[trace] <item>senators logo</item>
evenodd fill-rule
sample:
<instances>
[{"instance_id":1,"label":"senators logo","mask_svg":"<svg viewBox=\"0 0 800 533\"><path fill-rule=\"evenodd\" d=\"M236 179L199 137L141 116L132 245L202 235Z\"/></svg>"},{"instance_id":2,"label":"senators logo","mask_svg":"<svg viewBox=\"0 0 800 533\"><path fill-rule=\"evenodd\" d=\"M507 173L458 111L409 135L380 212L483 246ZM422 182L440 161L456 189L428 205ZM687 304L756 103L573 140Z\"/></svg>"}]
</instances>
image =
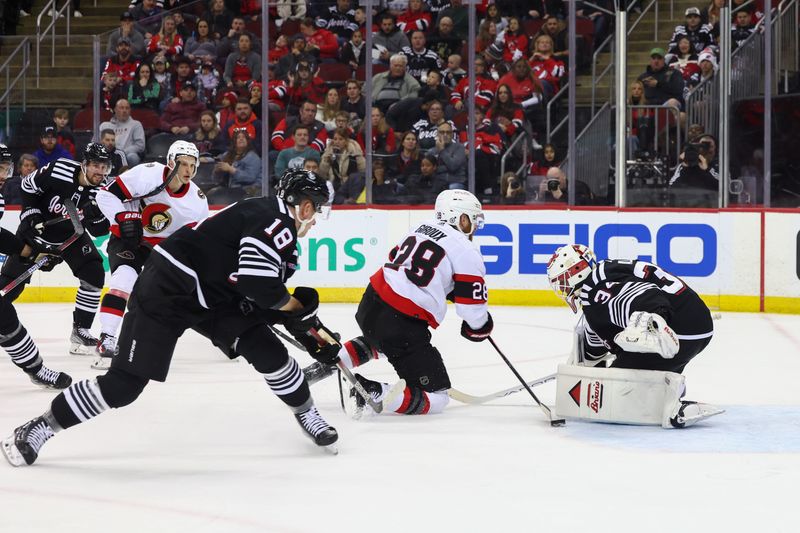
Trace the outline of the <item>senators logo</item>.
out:
<instances>
[{"instance_id":1,"label":"senators logo","mask_svg":"<svg viewBox=\"0 0 800 533\"><path fill-rule=\"evenodd\" d=\"M202 199L206 199L206 196L203 191L198 188L197 193L198 197Z\"/></svg>"},{"instance_id":2,"label":"senators logo","mask_svg":"<svg viewBox=\"0 0 800 533\"><path fill-rule=\"evenodd\" d=\"M156 234L164 231L169 227L172 222L172 217L169 212L169 205L161 203L154 203L146 206L142 213L142 224L145 230L151 233Z\"/></svg>"}]
</instances>

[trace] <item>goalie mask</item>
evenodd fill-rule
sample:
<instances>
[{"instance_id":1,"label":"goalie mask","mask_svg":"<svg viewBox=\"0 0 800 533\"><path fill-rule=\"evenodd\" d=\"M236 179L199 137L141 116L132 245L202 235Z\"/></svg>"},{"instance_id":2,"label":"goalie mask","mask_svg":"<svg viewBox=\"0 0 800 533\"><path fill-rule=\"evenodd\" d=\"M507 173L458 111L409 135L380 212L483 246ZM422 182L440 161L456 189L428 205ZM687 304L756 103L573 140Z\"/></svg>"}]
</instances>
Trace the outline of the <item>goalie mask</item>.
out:
<instances>
[{"instance_id":1,"label":"goalie mask","mask_svg":"<svg viewBox=\"0 0 800 533\"><path fill-rule=\"evenodd\" d=\"M573 312L577 312L580 305L578 298L580 287L583 283L592 273L597 264L593 253L588 247L579 244L560 246L549 260L547 267L548 280L555 293L569 305Z\"/></svg>"},{"instance_id":2,"label":"goalie mask","mask_svg":"<svg viewBox=\"0 0 800 533\"><path fill-rule=\"evenodd\" d=\"M469 236L474 234L477 230L482 228L484 224L484 217L480 201L471 193L467 191L454 189L441 192L437 197L435 205L435 216L436 220L450 225L458 229ZM471 224L470 232L464 232L460 224L462 214L467 216Z\"/></svg>"}]
</instances>

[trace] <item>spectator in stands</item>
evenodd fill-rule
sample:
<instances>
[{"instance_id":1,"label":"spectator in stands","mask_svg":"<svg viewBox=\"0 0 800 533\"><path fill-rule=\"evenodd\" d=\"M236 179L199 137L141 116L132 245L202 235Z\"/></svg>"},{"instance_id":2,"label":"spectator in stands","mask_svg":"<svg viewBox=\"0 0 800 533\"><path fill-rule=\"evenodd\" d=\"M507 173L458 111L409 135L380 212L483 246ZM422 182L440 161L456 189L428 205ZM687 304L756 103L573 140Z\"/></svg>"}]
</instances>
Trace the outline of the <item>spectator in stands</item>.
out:
<instances>
[{"instance_id":1,"label":"spectator in stands","mask_svg":"<svg viewBox=\"0 0 800 533\"><path fill-rule=\"evenodd\" d=\"M764 7L765 3L764 0L756 0L753 4L745 5L749 3L749 0L732 0L731 5L731 12L736 11L738 8L747 9L751 12L752 18L752 22L758 26L764 15Z\"/></svg>"},{"instance_id":2,"label":"spectator in stands","mask_svg":"<svg viewBox=\"0 0 800 533\"><path fill-rule=\"evenodd\" d=\"M294 128L292 135L293 141L292 145L280 151L275 162L273 170L273 175L280 177L287 169L294 168L302 168L305 160L312 159L320 162L320 152L309 145L309 136L310 130L308 126L301 124L297 124Z\"/></svg>"},{"instance_id":3,"label":"spectator in stands","mask_svg":"<svg viewBox=\"0 0 800 533\"><path fill-rule=\"evenodd\" d=\"M355 138L355 130L351 127L350 122L350 114L345 111L339 111L336 115L334 120L335 124L335 129L345 129L348 133L351 138Z\"/></svg>"},{"instance_id":4,"label":"spectator in stands","mask_svg":"<svg viewBox=\"0 0 800 533\"><path fill-rule=\"evenodd\" d=\"M405 47L409 47L410 43L404 32L397 27L396 20L394 16L386 11L380 18L380 30L374 35L373 44L380 51L378 61L385 64L390 62L391 57L401 52Z\"/></svg>"},{"instance_id":5,"label":"spectator in stands","mask_svg":"<svg viewBox=\"0 0 800 533\"><path fill-rule=\"evenodd\" d=\"M419 174L410 175L406 183L406 191L408 195L410 203L420 203L433 204L437 195L442 191L448 188L447 182L437 175L438 165L438 161L436 156L431 154L426 154L421 157L419 166L420 170ZM463 149L461 151L463 155Z\"/></svg>"},{"instance_id":6,"label":"spectator in stands","mask_svg":"<svg viewBox=\"0 0 800 533\"><path fill-rule=\"evenodd\" d=\"M203 18L209 25L211 37L218 41L228 34L232 26L234 15L226 8L224 0L211 0L209 10Z\"/></svg>"},{"instance_id":7,"label":"spectator in stands","mask_svg":"<svg viewBox=\"0 0 800 533\"><path fill-rule=\"evenodd\" d=\"M440 17L436 28L428 40L430 49L434 51L439 57L442 62L446 62L450 55L461 53L463 45L463 38L456 34L454 30L453 21L449 16Z\"/></svg>"},{"instance_id":8,"label":"spectator in stands","mask_svg":"<svg viewBox=\"0 0 800 533\"><path fill-rule=\"evenodd\" d=\"M455 88L462 79L466 78L467 72L461 67L462 59L461 54L451 54L447 60L447 65L445 69L442 73L443 78L442 83L449 89Z\"/></svg>"},{"instance_id":9,"label":"spectator in stands","mask_svg":"<svg viewBox=\"0 0 800 533\"><path fill-rule=\"evenodd\" d=\"M475 48L477 53L482 53L497 40L498 31L497 29L497 25L493 20L486 19L479 25Z\"/></svg>"},{"instance_id":10,"label":"spectator in stands","mask_svg":"<svg viewBox=\"0 0 800 533\"><path fill-rule=\"evenodd\" d=\"M242 188L260 184L262 180L262 164L261 159L255 150L250 136L246 130L236 130L232 136L228 151L223 154L214 169L213 174L219 182L230 188Z\"/></svg>"},{"instance_id":11,"label":"spectator in stands","mask_svg":"<svg viewBox=\"0 0 800 533\"><path fill-rule=\"evenodd\" d=\"M372 130L372 135L371 152L381 154L393 154L396 150L396 142L395 131L390 127L381 111L377 107L373 107L371 112ZM366 152L366 144L365 140L366 136L366 121L363 121L356 139L362 150Z\"/></svg>"},{"instance_id":12,"label":"spectator in stands","mask_svg":"<svg viewBox=\"0 0 800 533\"><path fill-rule=\"evenodd\" d=\"M148 108L157 111L163 95L161 91L161 86L152 76L151 66L143 61L138 67L135 74L135 78L127 87L127 99L132 108Z\"/></svg>"},{"instance_id":13,"label":"spectator in stands","mask_svg":"<svg viewBox=\"0 0 800 533\"><path fill-rule=\"evenodd\" d=\"M330 181L333 185L335 193L334 204L354 203L364 186L364 174L366 167L366 162L361 148L355 140L349 138L346 130L335 130L332 139L322 154L319 170L319 174Z\"/></svg>"},{"instance_id":14,"label":"spectator in stands","mask_svg":"<svg viewBox=\"0 0 800 533\"><path fill-rule=\"evenodd\" d=\"M247 20L254 22L258 21L261 13L261 0L240 0L239 6L239 13Z\"/></svg>"},{"instance_id":15,"label":"spectator in stands","mask_svg":"<svg viewBox=\"0 0 800 533\"><path fill-rule=\"evenodd\" d=\"M639 76L638 80L642 81L645 87L645 97L650 104L682 108L683 103L684 83L681 73L666 67L664 57L666 52L661 48L653 48L650 52L650 63L646 71Z\"/></svg>"},{"instance_id":16,"label":"spectator in stands","mask_svg":"<svg viewBox=\"0 0 800 533\"><path fill-rule=\"evenodd\" d=\"M262 108L263 86L260 82L251 82L248 86L248 96L250 105L253 112L259 120L262 120Z\"/></svg>"},{"instance_id":17,"label":"spectator in stands","mask_svg":"<svg viewBox=\"0 0 800 533\"><path fill-rule=\"evenodd\" d=\"M717 65L716 58L712 52L704 52L699 55L700 75L700 82L713 77L716 71Z\"/></svg>"},{"instance_id":18,"label":"spectator in stands","mask_svg":"<svg viewBox=\"0 0 800 533\"><path fill-rule=\"evenodd\" d=\"M697 7L690 7L685 10L686 21L685 24L676 26L670 41L668 49L670 53L676 53L678 40L682 36L688 37L695 52L699 53L715 42L711 34L712 28L709 24L702 24L701 20L700 11Z\"/></svg>"},{"instance_id":19,"label":"spectator in stands","mask_svg":"<svg viewBox=\"0 0 800 533\"><path fill-rule=\"evenodd\" d=\"M391 174L397 176L400 182L406 183L410 176L420 174L420 168L421 155L416 135L411 131L407 131L400 136L401 142L396 157L392 159L389 168Z\"/></svg>"},{"instance_id":20,"label":"spectator in stands","mask_svg":"<svg viewBox=\"0 0 800 533\"><path fill-rule=\"evenodd\" d=\"M215 157L225 151L226 145L224 135L219 127L215 113L210 110L205 110L200 115L200 126L194 133L192 141L198 149L201 154L209 154Z\"/></svg>"},{"instance_id":21,"label":"spectator in stands","mask_svg":"<svg viewBox=\"0 0 800 533\"><path fill-rule=\"evenodd\" d=\"M101 131L105 129L110 129L114 130L116 137L116 145L118 149L124 152L128 165L132 167L140 163L145 149L145 138L143 124L130 116L131 110L130 104L126 99L122 98L117 101L114 110L114 114L110 120L100 124L99 128Z\"/></svg>"},{"instance_id":22,"label":"spectator in stands","mask_svg":"<svg viewBox=\"0 0 800 533\"><path fill-rule=\"evenodd\" d=\"M569 54L567 36L567 31L562 26L559 20L556 16L547 16L544 20L544 22L538 33L534 36L534 40L540 35L548 35L553 39L554 45L554 49L553 56L567 63L569 58Z\"/></svg>"},{"instance_id":23,"label":"spectator in stands","mask_svg":"<svg viewBox=\"0 0 800 533\"><path fill-rule=\"evenodd\" d=\"M180 92L180 100L177 102L172 102L167 105L161 117L160 124L161 130L170 133L186 140L189 140L189 135L197 129L200 125L199 119L200 113L206 109L206 104L197 100L197 89L195 85L192 81L187 80L183 82Z\"/></svg>"},{"instance_id":24,"label":"spectator in stands","mask_svg":"<svg viewBox=\"0 0 800 533\"><path fill-rule=\"evenodd\" d=\"M450 5L439 12L437 18L440 34L442 29L442 20L449 19L452 26L450 33L456 38L462 40L466 39L468 35L468 9L463 4L463 0L450 0ZM445 60L448 54L441 57Z\"/></svg>"},{"instance_id":25,"label":"spectator in stands","mask_svg":"<svg viewBox=\"0 0 800 533\"><path fill-rule=\"evenodd\" d=\"M681 36L677 43L676 52L667 56L665 60L669 67L680 72L686 84L690 87L692 87L699 83L700 75L700 69L698 61L698 57L693 48L691 42L687 36Z\"/></svg>"},{"instance_id":26,"label":"spectator in stands","mask_svg":"<svg viewBox=\"0 0 800 533\"><path fill-rule=\"evenodd\" d=\"M217 71L213 61L205 60L200 67L200 71L195 77L195 81L198 87L199 94L203 94L199 99L209 104L214 101L220 82L219 72Z\"/></svg>"},{"instance_id":27,"label":"spectator in stands","mask_svg":"<svg viewBox=\"0 0 800 533\"><path fill-rule=\"evenodd\" d=\"M228 139L232 139L235 131L245 131L250 139L257 146L261 146L261 122L254 113L247 97L240 97L237 102L235 108L235 117L227 122L223 131Z\"/></svg>"},{"instance_id":28,"label":"spectator in stands","mask_svg":"<svg viewBox=\"0 0 800 533\"><path fill-rule=\"evenodd\" d=\"M22 201L21 196L21 182L23 178L38 170L39 164L38 159L33 154L24 153L19 158L17 164L14 169L14 175L6 180L2 185L2 194L6 205L21 205Z\"/></svg>"},{"instance_id":29,"label":"spectator in stands","mask_svg":"<svg viewBox=\"0 0 800 533\"><path fill-rule=\"evenodd\" d=\"M475 74L476 106L480 106L486 108L490 106L494 98L497 87L497 82L488 74L486 60L480 56L476 56L473 67ZM468 106L467 99L469 87L469 78L465 76L457 85L450 95L450 103L455 111L461 111Z\"/></svg>"},{"instance_id":30,"label":"spectator in stands","mask_svg":"<svg viewBox=\"0 0 800 533\"><path fill-rule=\"evenodd\" d=\"M156 0L142 0L141 3L128 9L136 22L135 24L136 28L143 36L145 40L150 39L158 30L160 26L160 13L164 10L156 4Z\"/></svg>"},{"instance_id":31,"label":"spectator in stands","mask_svg":"<svg viewBox=\"0 0 800 533\"><path fill-rule=\"evenodd\" d=\"M280 33L277 37L273 46L268 50L268 64L271 66L277 66L278 61L288 54L289 54L289 41L286 35Z\"/></svg>"},{"instance_id":32,"label":"spectator in stands","mask_svg":"<svg viewBox=\"0 0 800 533\"><path fill-rule=\"evenodd\" d=\"M545 97L549 99L553 97L560 89L560 84L565 72L565 66L563 62L553 56L553 52L554 44L552 38L548 35L539 35L534 42L534 51L529 61L533 74L541 83Z\"/></svg>"},{"instance_id":33,"label":"spectator in stands","mask_svg":"<svg viewBox=\"0 0 800 533\"><path fill-rule=\"evenodd\" d=\"M420 88L419 82L406 71L407 59L404 54L396 54L391 57L389 70L375 75L372 81L372 96L374 104L386 113L390 124L395 125L404 115L412 111L411 107L401 100L417 95ZM388 109L393 106L392 110Z\"/></svg>"},{"instance_id":34,"label":"spectator in stands","mask_svg":"<svg viewBox=\"0 0 800 533\"><path fill-rule=\"evenodd\" d=\"M202 19L197 22L195 33L186 41L185 52L186 56L193 62L200 62L208 60L215 61L217 56L217 40L212 36L210 23L206 20Z\"/></svg>"},{"instance_id":35,"label":"spectator in stands","mask_svg":"<svg viewBox=\"0 0 800 533\"><path fill-rule=\"evenodd\" d=\"M528 175L535 176L545 176L550 168L559 166L560 161L557 157L556 147L552 144L548 143L544 145L541 155L532 161L528 169Z\"/></svg>"},{"instance_id":36,"label":"spectator in stands","mask_svg":"<svg viewBox=\"0 0 800 533\"><path fill-rule=\"evenodd\" d=\"M527 55L528 45L528 37L525 33L519 18L515 17L509 17L508 26L503 35L503 53L502 60L507 63L512 63Z\"/></svg>"},{"instance_id":37,"label":"spectator in stands","mask_svg":"<svg viewBox=\"0 0 800 533\"><path fill-rule=\"evenodd\" d=\"M292 46L290 52L279 60L276 69L275 76L278 78L286 78L289 73L294 73L298 64L304 62L313 66L312 68L316 69L317 58L308 51L305 39L300 33L292 38Z\"/></svg>"},{"instance_id":38,"label":"spectator in stands","mask_svg":"<svg viewBox=\"0 0 800 533\"><path fill-rule=\"evenodd\" d=\"M190 14L185 14L180 11L176 11L171 14L175 23L176 31L181 37L185 45L187 41L193 34L193 30L189 28L187 22L191 21L194 25L194 28L196 28L197 17ZM190 17L188 21L186 17Z\"/></svg>"},{"instance_id":39,"label":"spectator in stands","mask_svg":"<svg viewBox=\"0 0 800 533\"><path fill-rule=\"evenodd\" d=\"M117 42L116 54L107 59L103 72L104 74L112 70L118 72L122 81L126 83L131 81L140 62L139 58L133 56L131 52L131 42L129 38L125 37L120 37Z\"/></svg>"},{"instance_id":40,"label":"spectator in stands","mask_svg":"<svg viewBox=\"0 0 800 533\"><path fill-rule=\"evenodd\" d=\"M520 19L527 18L531 18L538 19L545 15L545 8L541 0L529 0L522 2L515 0L496 0L495 4L499 10L503 15L516 17Z\"/></svg>"},{"instance_id":41,"label":"spectator in stands","mask_svg":"<svg viewBox=\"0 0 800 533\"><path fill-rule=\"evenodd\" d=\"M231 22L231 26L226 35L220 39L217 49L219 57L227 57L232 53L238 51L240 36L244 34L250 35L251 39L251 50L260 50L260 44L250 33L246 31L244 18L240 16L235 16Z\"/></svg>"},{"instance_id":42,"label":"spectator in stands","mask_svg":"<svg viewBox=\"0 0 800 533\"><path fill-rule=\"evenodd\" d=\"M56 128L57 138L57 142L68 151L70 152L74 159L76 154L75 141L72 131L69 126L69 111L63 108L57 108L53 114L53 121Z\"/></svg>"},{"instance_id":43,"label":"spectator in stands","mask_svg":"<svg viewBox=\"0 0 800 533\"><path fill-rule=\"evenodd\" d=\"M438 128L438 134L434 148L428 151L428 154L435 156L437 160L437 167L436 176L442 182L446 183L445 189L466 189L467 160L463 145L455 141L455 130L451 122L442 122Z\"/></svg>"},{"instance_id":44,"label":"spectator in stands","mask_svg":"<svg viewBox=\"0 0 800 533\"><path fill-rule=\"evenodd\" d=\"M383 158L375 158L372 162L372 202L378 204L393 204L404 203L405 194L405 185L401 183L396 174L389 172ZM364 190L355 201L356 204L366 203L366 195Z\"/></svg>"},{"instance_id":45,"label":"spectator in stands","mask_svg":"<svg viewBox=\"0 0 800 533\"><path fill-rule=\"evenodd\" d=\"M106 52L106 56L114 55L117 49L118 41L120 37L127 37L131 44L131 53L135 56L143 56L145 49L145 43L143 35L134 27L134 18L130 11L125 11L120 16L120 27L112 31L109 37Z\"/></svg>"},{"instance_id":46,"label":"spectator in stands","mask_svg":"<svg viewBox=\"0 0 800 533\"><path fill-rule=\"evenodd\" d=\"M420 101L419 107L423 113L427 112L428 108L433 101L444 102L448 101L450 91L443 84L443 76L438 70L431 70L428 73L423 84L418 92L418 97Z\"/></svg>"},{"instance_id":47,"label":"spectator in stands","mask_svg":"<svg viewBox=\"0 0 800 533\"><path fill-rule=\"evenodd\" d=\"M501 177L500 188L501 203L508 205L516 205L526 203L527 197L523 180L513 172L507 172Z\"/></svg>"},{"instance_id":48,"label":"spectator in stands","mask_svg":"<svg viewBox=\"0 0 800 533\"><path fill-rule=\"evenodd\" d=\"M648 151L655 136L654 121L655 112L651 109L644 109L633 107L629 111L630 125L630 133L628 137L628 147L629 157L635 157L640 150ZM627 103L632 106L644 106L649 104L645 97L645 88L642 81L637 80L631 83L629 97Z\"/></svg>"},{"instance_id":49,"label":"spectator in stands","mask_svg":"<svg viewBox=\"0 0 800 533\"><path fill-rule=\"evenodd\" d=\"M613 13L615 9L615 2L611 0L594 0L594 2L579 2L576 14L580 17L585 17L590 19L593 24L593 33L595 46L600 45L608 36L613 19L609 12Z\"/></svg>"},{"instance_id":50,"label":"spectator in stands","mask_svg":"<svg viewBox=\"0 0 800 533\"><path fill-rule=\"evenodd\" d=\"M547 202L568 203L568 181L566 175L559 167L555 166L548 169L545 179L541 181L538 196L539 201ZM584 181L577 180L575 183L575 205L592 205L594 202L594 195L588 185Z\"/></svg>"},{"instance_id":51,"label":"spectator in stands","mask_svg":"<svg viewBox=\"0 0 800 533\"><path fill-rule=\"evenodd\" d=\"M490 121L484 121L485 114L482 108L475 106L475 113L475 178L476 182L475 189L477 193L492 196L499 193L500 159L505 150L505 146L503 133L496 124ZM468 151L469 139L467 131L461 131L460 140L466 151Z\"/></svg>"},{"instance_id":52,"label":"spectator in stands","mask_svg":"<svg viewBox=\"0 0 800 533\"><path fill-rule=\"evenodd\" d=\"M103 74L101 80L103 84L100 93L100 102L101 108L109 111L113 110L117 101L121 98L125 98L125 86L116 70L112 70ZM91 105L93 98L93 94L89 92L89 99L87 105Z\"/></svg>"},{"instance_id":53,"label":"spectator in stands","mask_svg":"<svg viewBox=\"0 0 800 533\"><path fill-rule=\"evenodd\" d=\"M704 127L700 124L696 123L690 125L687 129L687 142L696 142L704 133Z\"/></svg>"},{"instance_id":54,"label":"spectator in stands","mask_svg":"<svg viewBox=\"0 0 800 533\"><path fill-rule=\"evenodd\" d=\"M261 77L261 56L251 49L252 41L249 34L244 33L239 36L238 50L231 53L227 58L223 75L223 79L227 87L242 90L252 81L260 81Z\"/></svg>"},{"instance_id":55,"label":"spectator in stands","mask_svg":"<svg viewBox=\"0 0 800 533\"><path fill-rule=\"evenodd\" d=\"M234 120L236 112L236 106L239 98L237 93L231 89L223 92L218 96L219 100L216 107L217 111L216 118L221 130L222 130L227 142L228 137L224 133L225 128L229 121Z\"/></svg>"},{"instance_id":56,"label":"spectator in stands","mask_svg":"<svg viewBox=\"0 0 800 533\"><path fill-rule=\"evenodd\" d=\"M506 144L510 142L518 131L522 128L524 121L524 116L522 107L514 102L511 88L505 84L499 84L495 98L488 110L484 120L494 122L499 128L505 137Z\"/></svg>"},{"instance_id":57,"label":"spectator in stands","mask_svg":"<svg viewBox=\"0 0 800 533\"><path fill-rule=\"evenodd\" d=\"M731 34L732 41L731 44L731 49L734 50L743 44L755 31L755 26L752 21L752 13L746 9L742 9L736 13L735 25L732 27Z\"/></svg>"},{"instance_id":58,"label":"spectator in stands","mask_svg":"<svg viewBox=\"0 0 800 533\"><path fill-rule=\"evenodd\" d=\"M111 155L112 163L109 175L113 177L117 176L128 168L127 161L123 152L116 149L116 136L113 129L108 128L100 131L100 143L103 144Z\"/></svg>"},{"instance_id":59,"label":"spectator in stands","mask_svg":"<svg viewBox=\"0 0 800 533\"><path fill-rule=\"evenodd\" d=\"M403 48L402 53L407 59L407 64L406 71L418 81L423 84L429 70L441 70L443 66L441 58L432 50L426 47L426 39L425 35L422 31L416 30L411 33L411 46Z\"/></svg>"},{"instance_id":60,"label":"spectator in stands","mask_svg":"<svg viewBox=\"0 0 800 533\"><path fill-rule=\"evenodd\" d=\"M24 177L32 173L38 169L40 165L38 159L32 154L25 153L21 155L15 168L15 170L19 176ZM8 203L7 197L6 200ZM5 189L4 194L5 196Z\"/></svg>"},{"instance_id":61,"label":"spectator in stands","mask_svg":"<svg viewBox=\"0 0 800 533\"><path fill-rule=\"evenodd\" d=\"M499 85L507 85L511 90L514 102L522 106L523 112L534 130L540 134L542 133L544 113L543 108L544 97L541 83L534 76L527 59L522 58L515 61L511 71L498 80Z\"/></svg>"},{"instance_id":62,"label":"spectator in stands","mask_svg":"<svg viewBox=\"0 0 800 533\"><path fill-rule=\"evenodd\" d=\"M681 163L676 169L669 183L670 189L690 189L701 191L717 192L719 188L719 176L718 161L716 155L716 138L709 134L704 134L694 142L688 143L679 157ZM679 195L672 200L674 206L708 207L708 195L698 195L696 202L687 195Z\"/></svg>"},{"instance_id":63,"label":"spectator in stands","mask_svg":"<svg viewBox=\"0 0 800 533\"><path fill-rule=\"evenodd\" d=\"M184 44L182 37L176 30L175 18L171 15L167 15L163 17L161 27L158 33L152 36L149 40L147 48L147 53L151 55L162 55L169 59L173 59L182 53Z\"/></svg>"},{"instance_id":64,"label":"spectator in stands","mask_svg":"<svg viewBox=\"0 0 800 533\"><path fill-rule=\"evenodd\" d=\"M712 38L717 41L719 37L719 27L721 14L721 10L727 2L727 0L711 0L708 6L701 11L701 23L710 25Z\"/></svg>"},{"instance_id":65,"label":"spectator in stands","mask_svg":"<svg viewBox=\"0 0 800 533\"><path fill-rule=\"evenodd\" d=\"M355 10L352 6L350 0L336 0L335 5L329 6L326 12L317 19L316 23L319 28L323 28L335 34L339 44L345 43L352 35L359 28L355 18Z\"/></svg>"},{"instance_id":66,"label":"spectator in stands","mask_svg":"<svg viewBox=\"0 0 800 533\"><path fill-rule=\"evenodd\" d=\"M361 83L355 79L351 79L346 82L345 89L346 97L342 102L340 107L344 111L348 112L350 115L349 125L354 129L358 129L366 114L365 107L365 99L361 91Z\"/></svg>"},{"instance_id":67,"label":"spectator in stands","mask_svg":"<svg viewBox=\"0 0 800 533\"><path fill-rule=\"evenodd\" d=\"M317 28L313 18L307 17L300 22L300 30L306 41L306 51L317 57L320 61L335 62L339 47L339 43L335 34L324 28Z\"/></svg>"},{"instance_id":68,"label":"spectator in stands","mask_svg":"<svg viewBox=\"0 0 800 533\"><path fill-rule=\"evenodd\" d=\"M411 129L417 137L419 149L424 152L426 152L436 147L440 137L441 129L442 124L447 124L452 134L456 130L453 122L445 120L443 105L440 101L432 101L427 110L427 116L414 123Z\"/></svg>"},{"instance_id":69,"label":"spectator in stands","mask_svg":"<svg viewBox=\"0 0 800 533\"><path fill-rule=\"evenodd\" d=\"M65 148L58 144L56 128L53 126L46 126L43 130L40 136L40 148L33 153L42 167L53 161L62 158L73 160L73 156Z\"/></svg>"},{"instance_id":70,"label":"spectator in stands","mask_svg":"<svg viewBox=\"0 0 800 533\"><path fill-rule=\"evenodd\" d=\"M160 109L163 111L169 103L176 103L180 101L180 92L185 82L193 82L197 88L196 76L191 62L187 57L181 56L176 59L175 73L169 76L169 82L165 96L160 105ZM197 95L199 101L205 103L205 94L204 92Z\"/></svg>"},{"instance_id":71,"label":"spectator in stands","mask_svg":"<svg viewBox=\"0 0 800 533\"><path fill-rule=\"evenodd\" d=\"M309 128L310 146L319 152L323 151L327 143L328 139L327 131L322 123L315 119L317 107L313 102L305 101L300 106L298 116L288 115L278 123L273 132L271 138L271 145L274 150L280 150L292 146L294 141L291 137L287 137L288 133L292 132L297 124L302 124Z\"/></svg>"},{"instance_id":72,"label":"spectator in stands","mask_svg":"<svg viewBox=\"0 0 800 533\"><path fill-rule=\"evenodd\" d=\"M335 88L330 88L327 92L324 101L317 105L316 119L323 123L329 134L336 128L335 119L341 107L341 99L338 90Z\"/></svg>"},{"instance_id":73,"label":"spectator in stands","mask_svg":"<svg viewBox=\"0 0 800 533\"><path fill-rule=\"evenodd\" d=\"M306 101L310 101L316 105L324 101L326 91L325 82L318 75L318 71L312 73L312 65L304 61L297 63L296 71L288 73L287 94L287 100L288 108L290 113L297 109L302 102Z\"/></svg>"},{"instance_id":74,"label":"spectator in stands","mask_svg":"<svg viewBox=\"0 0 800 533\"><path fill-rule=\"evenodd\" d=\"M350 65L353 70L357 70L359 66L366 64L367 51L365 43L361 32L355 30L352 34L349 40L342 45L339 51L339 62Z\"/></svg>"},{"instance_id":75,"label":"spectator in stands","mask_svg":"<svg viewBox=\"0 0 800 533\"><path fill-rule=\"evenodd\" d=\"M307 14L306 0L276 0L278 19L276 20L276 24L279 28L288 20L301 20L305 18Z\"/></svg>"},{"instance_id":76,"label":"spectator in stands","mask_svg":"<svg viewBox=\"0 0 800 533\"><path fill-rule=\"evenodd\" d=\"M397 24L401 31L410 36L411 32L418 31L427 32L432 24L432 18L429 12L426 11L422 0L408 0L408 8L397 17Z\"/></svg>"}]
</instances>

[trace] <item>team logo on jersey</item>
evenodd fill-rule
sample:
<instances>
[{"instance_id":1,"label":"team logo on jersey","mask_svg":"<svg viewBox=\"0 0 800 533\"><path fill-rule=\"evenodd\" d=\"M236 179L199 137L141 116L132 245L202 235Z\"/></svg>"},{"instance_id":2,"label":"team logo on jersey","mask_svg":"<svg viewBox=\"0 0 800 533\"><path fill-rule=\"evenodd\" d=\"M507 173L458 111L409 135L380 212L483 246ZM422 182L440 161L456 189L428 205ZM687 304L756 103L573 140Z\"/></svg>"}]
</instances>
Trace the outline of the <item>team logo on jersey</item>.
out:
<instances>
[{"instance_id":1,"label":"team logo on jersey","mask_svg":"<svg viewBox=\"0 0 800 533\"><path fill-rule=\"evenodd\" d=\"M169 212L169 207L167 204L159 203L154 203L146 206L142 213L142 222L144 229L151 233L156 234L166 230L172 222L172 217Z\"/></svg>"},{"instance_id":2,"label":"team logo on jersey","mask_svg":"<svg viewBox=\"0 0 800 533\"><path fill-rule=\"evenodd\" d=\"M94 247L93 245L84 245L82 248L82 254L85 255L89 255L91 254Z\"/></svg>"},{"instance_id":3,"label":"team logo on jersey","mask_svg":"<svg viewBox=\"0 0 800 533\"><path fill-rule=\"evenodd\" d=\"M582 381L578 381L568 392L569 396L570 396L577 406L580 406L580 394Z\"/></svg>"},{"instance_id":4,"label":"team logo on jersey","mask_svg":"<svg viewBox=\"0 0 800 533\"><path fill-rule=\"evenodd\" d=\"M124 250L124 251L119 252L115 255L120 258L125 260L132 261L136 258L133 252L128 250Z\"/></svg>"},{"instance_id":5,"label":"team logo on jersey","mask_svg":"<svg viewBox=\"0 0 800 533\"><path fill-rule=\"evenodd\" d=\"M604 385L598 380L590 382L587 388L587 404L589 408L597 414L602 407Z\"/></svg>"},{"instance_id":6,"label":"team logo on jersey","mask_svg":"<svg viewBox=\"0 0 800 533\"><path fill-rule=\"evenodd\" d=\"M199 198L204 199L206 199L206 195L203 192L203 191L198 188L197 190L197 194Z\"/></svg>"}]
</instances>

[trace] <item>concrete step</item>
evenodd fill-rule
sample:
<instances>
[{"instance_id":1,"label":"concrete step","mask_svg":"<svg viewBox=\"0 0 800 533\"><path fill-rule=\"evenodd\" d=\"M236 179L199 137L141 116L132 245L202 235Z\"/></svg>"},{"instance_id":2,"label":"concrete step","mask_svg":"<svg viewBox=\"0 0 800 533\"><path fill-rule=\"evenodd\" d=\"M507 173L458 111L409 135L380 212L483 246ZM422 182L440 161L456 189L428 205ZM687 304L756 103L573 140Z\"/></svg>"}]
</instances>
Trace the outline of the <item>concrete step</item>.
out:
<instances>
[{"instance_id":1,"label":"concrete step","mask_svg":"<svg viewBox=\"0 0 800 533\"><path fill-rule=\"evenodd\" d=\"M68 65L58 64L54 67L46 66L42 66L40 74L45 76L54 78L71 76L76 77L82 77L91 76L93 72L92 66L86 62L81 65ZM21 69L21 66L14 66L10 68L10 73L13 78Z\"/></svg>"},{"instance_id":2,"label":"concrete step","mask_svg":"<svg viewBox=\"0 0 800 533\"><path fill-rule=\"evenodd\" d=\"M57 89L47 88L39 88L39 89L28 87L27 94L27 105L56 107L64 105L74 105L78 106L84 104L87 100L88 89L79 87L65 87ZM12 100L21 102L22 90L12 91Z\"/></svg>"}]
</instances>

